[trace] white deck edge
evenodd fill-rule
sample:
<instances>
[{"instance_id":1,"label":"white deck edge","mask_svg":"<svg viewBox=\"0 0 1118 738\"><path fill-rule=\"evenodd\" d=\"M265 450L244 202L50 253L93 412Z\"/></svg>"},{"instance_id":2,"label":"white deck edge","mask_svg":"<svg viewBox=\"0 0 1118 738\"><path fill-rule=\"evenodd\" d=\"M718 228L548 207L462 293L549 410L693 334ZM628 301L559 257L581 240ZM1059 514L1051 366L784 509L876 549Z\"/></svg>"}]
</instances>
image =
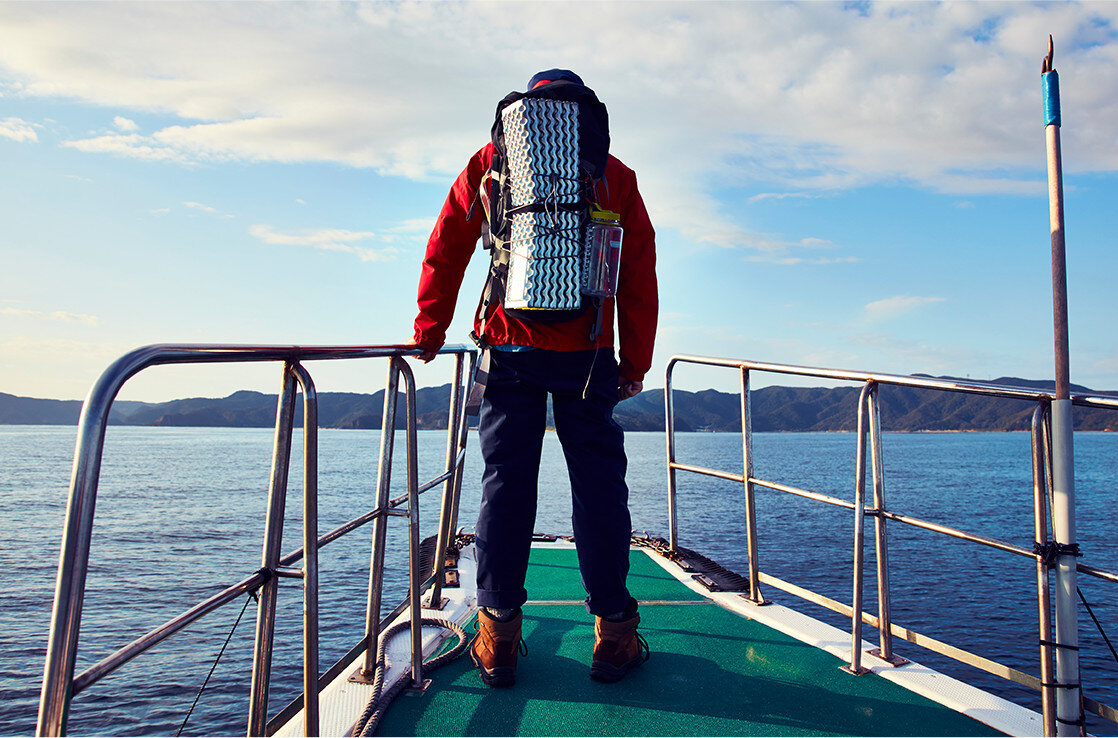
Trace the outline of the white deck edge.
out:
<instances>
[{"instance_id":1,"label":"white deck edge","mask_svg":"<svg viewBox=\"0 0 1118 738\"><path fill-rule=\"evenodd\" d=\"M1044 732L1043 718L1040 714L913 661L901 666L893 666L864 652L876 646L868 641L862 641L863 666L884 679L1007 734L1017 736L1042 736ZM732 611L833 655L849 664L851 640L850 634L787 607L775 603L759 606L733 592L710 592L693 580L690 574L671 561L644 547L633 547L644 552L667 572L690 589Z\"/></svg>"}]
</instances>

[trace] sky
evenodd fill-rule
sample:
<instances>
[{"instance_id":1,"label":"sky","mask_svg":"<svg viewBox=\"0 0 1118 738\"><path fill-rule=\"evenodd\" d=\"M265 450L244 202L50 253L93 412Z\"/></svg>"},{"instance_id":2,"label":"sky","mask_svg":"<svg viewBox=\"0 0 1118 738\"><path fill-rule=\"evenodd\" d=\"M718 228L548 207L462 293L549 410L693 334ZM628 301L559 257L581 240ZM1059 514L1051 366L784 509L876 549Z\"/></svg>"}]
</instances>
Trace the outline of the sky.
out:
<instances>
[{"instance_id":1,"label":"sky","mask_svg":"<svg viewBox=\"0 0 1118 738\"><path fill-rule=\"evenodd\" d=\"M654 364L645 387L662 387L667 359L681 353L903 374L1049 379L1053 376L1049 220L1040 67L1051 33L1061 90L1072 381L1099 390L1118 389L1118 337L1113 330L1118 265L1118 3L416 3L0 2L0 393L79 400L115 357L150 343L399 344L411 338L419 270L427 237L452 180L488 137L496 102L544 68L569 68L579 73L610 110L612 153L634 169L657 233L661 313ZM120 397L150 401L279 389L277 365L152 368L129 382ZM384 385L383 361L310 364L319 391L373 392ZM484 278L487 254L478 249L466 276L448 341L463 344ZM734 389L736 372L680 368L674 378L678 387ZM443 359L416 370L420 386L449 382L453 362ZM798 383L766 374L757 385Z\"/></svg>"}]
</instances>

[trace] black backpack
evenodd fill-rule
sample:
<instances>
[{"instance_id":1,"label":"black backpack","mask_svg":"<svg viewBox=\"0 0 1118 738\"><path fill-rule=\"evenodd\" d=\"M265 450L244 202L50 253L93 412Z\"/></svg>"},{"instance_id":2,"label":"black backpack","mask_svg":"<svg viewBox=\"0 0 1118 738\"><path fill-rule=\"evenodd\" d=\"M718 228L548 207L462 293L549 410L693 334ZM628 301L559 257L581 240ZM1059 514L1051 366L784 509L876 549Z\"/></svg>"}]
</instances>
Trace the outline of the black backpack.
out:
<instances>
[{"instance_id":1,"label":"black backpack","mask_svg":"<svg viewBox=\"0 0 1118 738\"><path fill-rule=\"evenodd\" d=\"M486 215L481 237L492 258L478 313L483 333L491 304L500 303L508 316L529 322L554 323L571 320L596 307L599 316L590 338L595 340L601 332L601 300L578 294L578 267L598 183L603 180L608 157L609 139L607 110L589 87L562 79L525 92L512 92L498 103L491 138L495 149L490 170L483 177L471 216L480 200ZM519 259L511 268L514 292L531 282L546 307L509 304L510 262ZM530 107L544 118L517 117L515 108L510 119L515 129L506 133L506 109L519 103L521 112ZM525 255L524 233L532 234L531 242L538 252L550 249L553 256ZM551 272L536 282L524 275L529 268ZM560 165L549 154L565 145ZM545 170L527 179L522 175L527 161L530 171ZM553 135L564 142L549 150ZM525 150L527 138L536 143L538 148ZM577 161L571 152L571 144L577 140ZM577 111L577 130L570 118ZM542 280L547 286L535 286Z\"/></svg>"}]
</instances>

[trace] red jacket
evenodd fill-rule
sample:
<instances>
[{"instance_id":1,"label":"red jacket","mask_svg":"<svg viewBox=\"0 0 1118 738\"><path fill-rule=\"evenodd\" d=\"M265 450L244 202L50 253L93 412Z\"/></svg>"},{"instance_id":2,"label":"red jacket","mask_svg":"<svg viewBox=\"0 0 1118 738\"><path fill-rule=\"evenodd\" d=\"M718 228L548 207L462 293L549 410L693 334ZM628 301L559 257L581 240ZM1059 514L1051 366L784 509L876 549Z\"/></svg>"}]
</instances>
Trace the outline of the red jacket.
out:
<instances>
[{"instance_id":1,"label":"red jacket","mask_svg":"<svg viewBox=\"0 0 1118 738\"><path fill-rule=\"evenodd\" d=\"M601 207L619 213L624 232L616 298L604 301L603 334L593 345L588 338L594 317L592 309L573 321L553 324L520 321L505 315L501 305L491 306L484 337L492 345L513 344L562 351L612 346L615 302L620 343L619 366L622 377L641 382L651 365L658 310L654 231L637 188L635 173L611 155L605 170L604 182L597 187ZM490 167L494 148L490 143L474 155L449 192L427 245L418 291L419 312L415 322L415 343L430 351L442 345L453 314L465 270L480 236L484 215L481 206L468 218L481 178ZM484 285L476 285L479 297Z\"/></svg>"}]
</instances>

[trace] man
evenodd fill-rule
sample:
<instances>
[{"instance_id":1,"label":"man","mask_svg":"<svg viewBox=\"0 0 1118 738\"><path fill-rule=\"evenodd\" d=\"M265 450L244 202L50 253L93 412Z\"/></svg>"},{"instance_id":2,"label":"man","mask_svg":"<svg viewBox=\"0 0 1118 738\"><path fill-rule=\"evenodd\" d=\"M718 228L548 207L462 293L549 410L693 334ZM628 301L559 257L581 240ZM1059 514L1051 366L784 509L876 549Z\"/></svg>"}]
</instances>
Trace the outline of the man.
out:
<instances>
[{"instance_id":1,"label":"man","mask_svg":"<svg viewBox=\"0 0 1118 738\"><path fill-rule=\"evenodd\" d=\"M648 658L648 648L637 634L637 604L625 586L631 528L622 430L611 417L616 402L639 394L651 362L658 310L654 234L632 170L610 155L602 179L594 188L598 206L618 214L624 231L616 297L603 301L600 332L594 330L598 312L590 308L574 319L553 323L520 320L507 314L499 299L479 316L474 328L490 362L480 411L479 436L485 468L476 537L479 633L470 650L483 682L494 687L514 684L518 649L521 645L521 605L528 599L524 584L536 509L538 473L545 427L547 397L551 394L556 432L563 447L572 488L574 534L588 611L595 616L595 643L590 676L614 682ZM452 186L428 243L420 280L414 344L423 350L420 359L430 361L445 339L466 267L482 231L484 215L475 205L482 180L490 168L495 149L491 143L476 153ZM527 89L560 82L584 84L572 71L553 69L533 75ZM619 363L612 352L615 310L619 337Z\"/></svg>"}]
</instances>

